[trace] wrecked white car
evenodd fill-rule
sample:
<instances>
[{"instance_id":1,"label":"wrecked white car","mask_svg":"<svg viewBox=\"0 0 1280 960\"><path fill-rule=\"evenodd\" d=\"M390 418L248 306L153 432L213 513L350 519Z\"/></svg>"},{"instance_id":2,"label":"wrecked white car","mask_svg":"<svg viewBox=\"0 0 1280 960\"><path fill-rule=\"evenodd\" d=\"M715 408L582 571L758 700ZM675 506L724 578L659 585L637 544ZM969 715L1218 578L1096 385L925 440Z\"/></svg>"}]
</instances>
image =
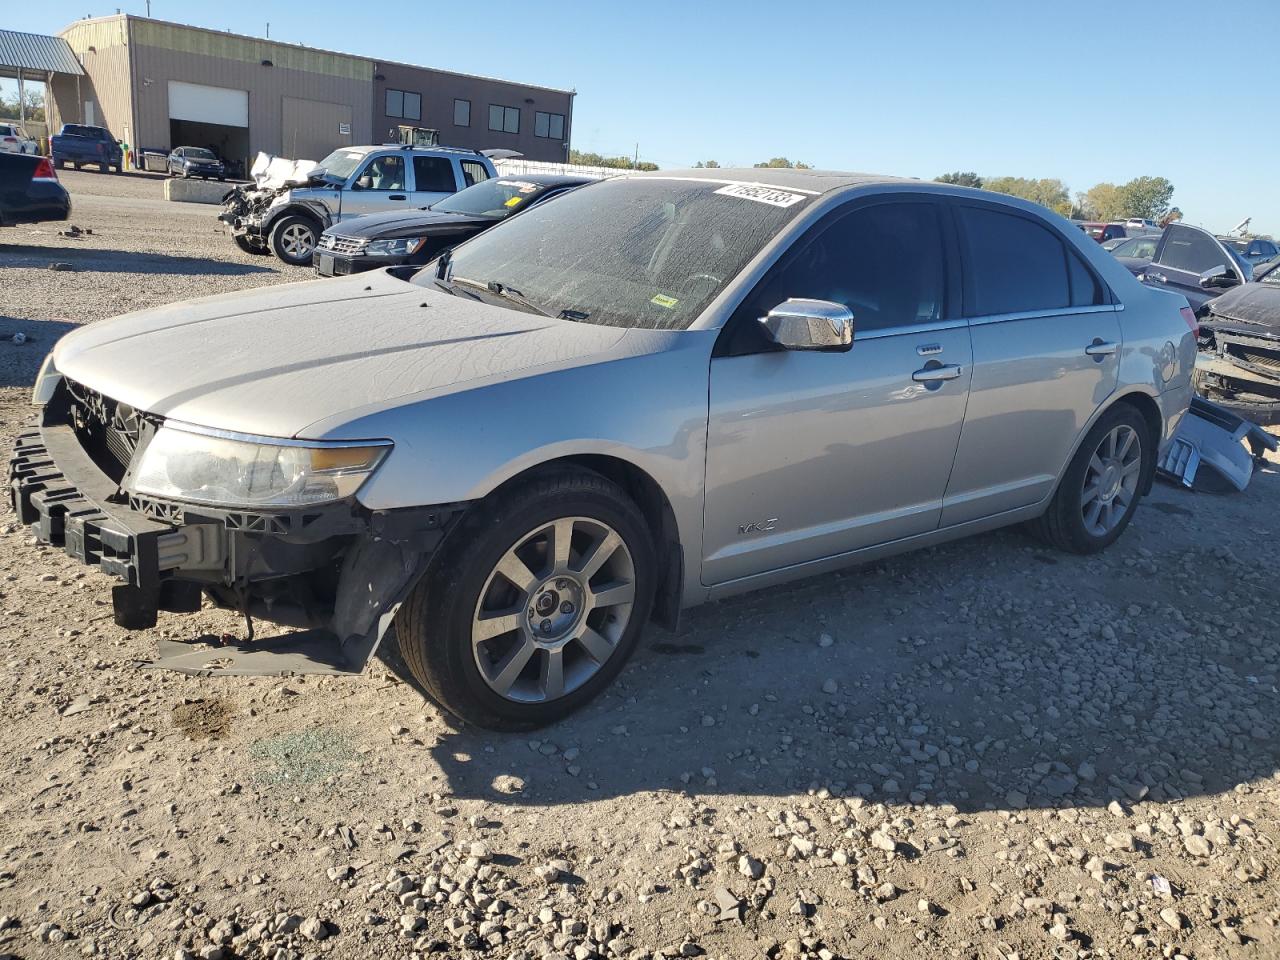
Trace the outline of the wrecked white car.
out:
<instances>
[{"instance_id":1,"label":"wrecked white car","mask_svg":"<svg viewBox=\"0 0 1280 960\"><path fill-rule=\"evenodd\" d=\"M482 153L462 148L389 145L339 148L320 161L292 161L260 154L252 169L254 184L228 192L219 219L231 226L234 243L247 253L260 254L273 253L287 264L305 266L311 263L313 251L323 230L342 220L364 215L427 206L459 190L497 175L491 159Z\"/></svg>"}]
</instances>

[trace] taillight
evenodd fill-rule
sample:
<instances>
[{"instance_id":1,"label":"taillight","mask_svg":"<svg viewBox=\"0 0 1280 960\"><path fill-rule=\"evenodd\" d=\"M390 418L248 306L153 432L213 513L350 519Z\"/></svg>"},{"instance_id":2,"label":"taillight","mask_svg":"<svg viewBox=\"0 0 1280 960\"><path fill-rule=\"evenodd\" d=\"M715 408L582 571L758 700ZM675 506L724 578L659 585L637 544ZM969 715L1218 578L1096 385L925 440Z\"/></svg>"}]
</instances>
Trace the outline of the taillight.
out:
<instances>
[{"instance_id":1,"label":"taillight","mask_svg":"<svg viewBox=\"0 0 1280 960\"><path fill-rule=\"evenodd\" d=\"M32 178L33 180L52 181L57 181L55 169L49 158L45 157L41 157L37 163Z\"/></svg>"},{"instance_id":2,"label":"taillight","mask_svg":"<svg viewBox=\"0 0 1280 960\"><path fill-rule=\"evenodd\" d=\"M1181 315L1194 336L1198 338L1200 334L1200 330L1197 318L1190 307L1184 307L1180 309Z\"/></svg>"}]
</instances>

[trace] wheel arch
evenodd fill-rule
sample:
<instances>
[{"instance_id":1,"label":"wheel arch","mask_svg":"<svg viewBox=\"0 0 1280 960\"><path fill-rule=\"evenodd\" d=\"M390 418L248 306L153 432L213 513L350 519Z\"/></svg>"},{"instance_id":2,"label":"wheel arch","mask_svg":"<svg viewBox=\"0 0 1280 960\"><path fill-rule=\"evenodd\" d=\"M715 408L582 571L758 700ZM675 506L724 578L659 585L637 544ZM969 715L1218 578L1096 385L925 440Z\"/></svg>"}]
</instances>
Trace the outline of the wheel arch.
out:
<instances>
[{"instance_id":1,"label":"wheel arch","mask_svg":"<svg viewBox=\"0 0 1280 960\"><path fill-rule=\"evenodd\" d=\"M651 619L670 630L676 629L681 608L684 578L684 551L675 514L669 499L659 483L646 471L631 461L607 454L573 453L548 460L526 468L508 477L487 494L486 498L500 496L503 490L534 476L563 471L582 470L600 475L620 486L640 509L653 536L653 545L659 566L658 579Z\"/></svg>"},{"instance_id":2,"label":"wheel arch","mask_svg":"<svg viewBox=\"0 0 1280 960\"><path fill-rule=\"evenodd\" d=\"M1155 452L1141 484L1140 491L1144 496L1150 493L1153 485L1163 434L1163 415L1154 397L1140 390L1135 389L1118 396L1106 409L1111 409L1121 404L1127 405L1135 409L1142 417L1148 428L1149 437L1153 441Z\"/></svg>"}]
</instances>

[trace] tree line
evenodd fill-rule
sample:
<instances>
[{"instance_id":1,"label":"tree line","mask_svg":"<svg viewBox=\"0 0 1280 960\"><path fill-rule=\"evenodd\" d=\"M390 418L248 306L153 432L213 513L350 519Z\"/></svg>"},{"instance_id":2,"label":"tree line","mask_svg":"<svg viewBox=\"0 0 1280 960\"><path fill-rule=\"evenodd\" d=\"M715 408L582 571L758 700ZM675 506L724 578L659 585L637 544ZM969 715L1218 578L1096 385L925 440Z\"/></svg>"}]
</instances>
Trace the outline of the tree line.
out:
<instances>
[{"instance_id":1,"label":"tree line","mask_svg":"<svg viewBox=\"0 0 1280 960\"><path fill-rule=\"evenodd\" d=\"M973 172L956 171L937 177L935 181L984 189L1030 200L1071 219L1110 221L1135 217L1160 221L1181 218L1181 211L1170 205L1175 187L1164 177L1142 176L1120 185L1107 182L1097 184L1086 191L1072 195L1065 182L1055 178L1034 179L1008 176L985 178Z\"/></svg>"}]
</instances>

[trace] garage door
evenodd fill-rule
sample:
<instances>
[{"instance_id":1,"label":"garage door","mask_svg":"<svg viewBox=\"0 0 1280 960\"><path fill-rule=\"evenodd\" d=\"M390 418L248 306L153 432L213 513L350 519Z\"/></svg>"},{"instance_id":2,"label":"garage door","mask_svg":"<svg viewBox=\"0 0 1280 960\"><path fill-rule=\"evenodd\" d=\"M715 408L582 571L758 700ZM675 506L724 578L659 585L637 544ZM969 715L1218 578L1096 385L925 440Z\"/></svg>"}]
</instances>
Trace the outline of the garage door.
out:
<instances>
[{"instance_id":1,"label":"garage door","mask_svg":"<svg viewBox=\"0 0 1280 960\"><path fill-rule=\"evenodd\" d=\"M284 97L282 101L282 145L284 155L296 159L320 160L335 148L352 145L352 109L351 105L297 98Z\"/></svg>"},{"instance_id":2,"label":"garage door","mask_svg":"<svg viewBox=\"0 0 1280 960\"><path fill-rule=\"evenodd\" d=\"M248 91L194 84L169 80L169 119L174 120L183 120L237 127L248 127Z\"/></svg>"}]
</instances>

